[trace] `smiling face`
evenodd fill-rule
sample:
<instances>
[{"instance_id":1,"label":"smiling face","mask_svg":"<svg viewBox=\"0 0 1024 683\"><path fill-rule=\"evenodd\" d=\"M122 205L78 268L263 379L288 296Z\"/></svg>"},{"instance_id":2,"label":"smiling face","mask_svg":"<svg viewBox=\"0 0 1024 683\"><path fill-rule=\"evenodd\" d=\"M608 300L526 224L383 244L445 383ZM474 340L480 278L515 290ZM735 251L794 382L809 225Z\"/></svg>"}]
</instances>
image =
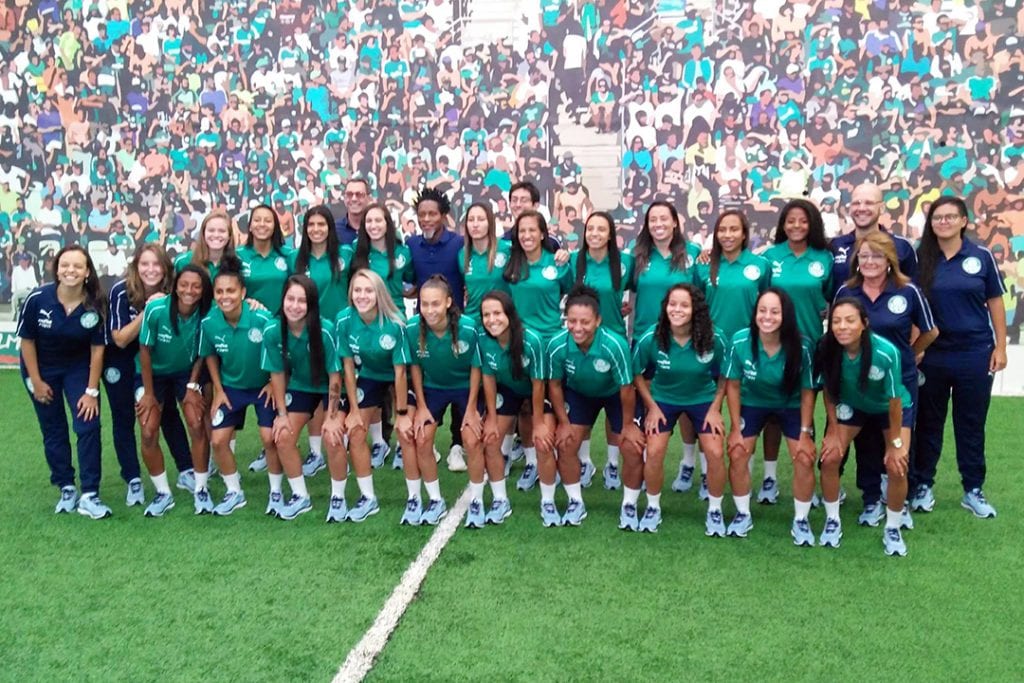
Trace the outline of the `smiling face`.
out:
<instances>
[{"instance_id":1,"label":"smiling face","mask_svg":"<svg viewBox=\"0 0 1024 683\"><path fill-rule=\"evenodd\" d=\"M162 284L165 274L163 266L160 260L152 249L147 249L141 254L137 263L137 273L145 288L150 289L158 287Z\"/></svg>"},{"instance_id":2,"label":"smiling face","mask_svg":"<svg viewBox=\"0 0 1024 683\"><path fill-rule=\"evenodd\" d=\"M959 207L955 204L951 203L945 203L936 208L931 216L931 226L933 231L938 239L943 240L952 239L959 236L966 222L966 216L960 213Z\"/></svg>"},{"instance_id":3,"label":"smiling face","mask_svg":"<svg viewBox=\"0 0 1024 683\"><path fill-rule=\"evenodd\" d=\"M665 206L658 205L651 208L647 215L647 228L655 244L663 245L667 244L671 241L679 227L669 208Z\"/></svg>"},{"instance_id":4,"label":"smiling face","mask_svg":"<svg viewBox=\"0 0 1024 683\"><path fill-rule=\"evenodd\" d=\"M888 260L886 254L867 243L861 245L857 253L857 267L861 275L866 279L870 279L884 277L887 273L889 266Z\"/></svg>"},{"instance_id":5,"label":"smiling face","mask_svg":"<svg viewBox=\"0 0 1024 683\"><path fill-rule=\"evenodd\" d=\"M737 215L728 215L721 219L716 230L715 236L722 248L723 254L729 257L736 255L743 249L745 242L745 237L741 218Z\"/></svg>"},{"instance_id":6,"label":"smiling face","mask_svg":"<svg viewBox=\"0 0 1024 683\"><path fill-rule=\"evenodd\" d=\"M509 329L509 319L501 302L496 299L485 299L481 305L481 315L483 324L488 334L496 339Z\"/></svg>"},{"instance_id":7,"label":"smiling face","mask_svg":"<svg viewBox=\"0 0 1024 683\"><path fill-rule=\"evenodd\" d=\"M846 348L858 342L865 328L865 323L856 307L849 304L842 304L834 308L831 318L831 326L832 332L839 344Z\"/></svg>"},{"instance_id":8,"label":"smiling face","mask_svg":"<svg viewBox=\"0 0 1024 683\"><path fill-rule=\"evenodd\" d=\"M317 245L324 244L328 237L329 226L325 217L317 213L310 214L306 223L305 235L312 245Z\"/></svg>"},{"instance_id":9,"label":"smiling face","mask_svg":"<svg viewBox=\"0 0 1024 683\"><path fill-rule=\"evenodd\" d=\"M593 339L600 321L600 317L589 305L575 304L569 307L566 314L566 326L577 345L589 345Z\"/></svg>"},{"instance_id":10,"label":"smiling face","mask_svg":"<svg viewBox=\"0 0 1024 683\"><path fill-rule=\"evenodd\" d=\"M443 217L437 202L432 200L422 200L416 208L417 219L421 230L425 235L430 236L434 235L436 231L440 229L442 225Z\"/></svg>"},{"instance_id":11,"label":"smiling face","mask_svg":"<svg viewBox=\"0 0 1024 683\"><path fill-rule=\"evenodd\" d=\"M777 294L770 292L760 297L757 304L755 312L755 322L760 333L765 335L777 332L781 327L783 317L781 300Z\"/></svg>"},{"instance_id":12,"label":"smiling face","mask_svg":"<svg viewBox=\"0 0 1024 683\"><path fill-rule=\"evenodd\" d=\"M377 301L376 292L372 282L364 275L359 274L352 278L350 289L351 303L358 313L366 315L374 313L377 307Z\"/></svg>"},{"instance_id":13,"label":"smiling face","mask_svg":"<svg viewBox=\"0 0 1024 683\"><path fill-rule=\"evenodd\" d=\"M204 238L208 249L212 251L220 251L225 248L230 238L230 226L225 218L217 216L210 219L207 223L204 232ZM270 231L272 234L273 228L272 217Z\"/></svg>"},{"instance_id":14,"label":"smiling face","mask_svg":"<svg viewBox=\"0 0 1024 683\"><path fill-rule=\"evenodd\" d=\"M792 243L801 243L806 241L809 230L809 219L805 209L798 207L792 207L786 214L783 228L788 241Z\"/></svg>"},{"instance_id":15,"label":"smiling face","mask_svg":"<svg viewBox=\"0 0 1024 683\"><path fill-rule=\"evenodd\" d=\"M539 221L533 216L519 220L518 237L520 245L526 254L531 255L535 254L540 251L543 239L543 234L540 228Z\"/></svg>"},{"instance_id":16,"label":"smiling face","mask_svg":"<svg viewBox=\"0 0 1024 683\"><path fill-rule=\"evenodd\" d=\"M274 215L273 211L265 207L261 207L254 210L251 217L249 230L255 239L263 241L270 240L274 232Z\"/></svg>"},{"instance_id":17,"label":"smiling face","mask_svg":"<svg viewBox=\"0 0 1024 683\"><path fill-rule=\"evenodd\" d=\"M367 234L371 241L376 241L383 240L387 233L387 221L383 210L378 207L373 207L364 215L364 224Z\"/></svg>"},{"instance_id":18,"label":"smiling face","mask_svg":"<svg viewBox=\"0 0 1024 683\"><path fill-rule=\"evenodd\" d=\"M599 250L607 248L611 234L611 227L605 217L601 216L591 216L586 223L585 232L585 239L588 249L593 250Z\"/></svg>"},{"instance_id":19,"label":"smiling face","mask_svg":"<svg viewBox=\"0 0 1024 683\"><path fill-rule=\"evenodd\" d=\"M679 329L691 323L693 310L693 303L690 293L684 289L678 289L671 292L666 305L665 310L669 323L674 330Z\"/></svg>"},{"instance_id":20,"label":"smiling face","mask_svg":"<svg viewBox=\"0 0 1024 683\"><path fill-rule=\"evenodd\" d=\"M246 291L239 277L233 274L226 274L217 276L214 282L214 298L218 306L226 316L234 316L240 309Z\"/></svg>"},{"instance_id":21,"label":"smiling face","mask_svg":"<svg viewBox=\"0 0 1024 683\"><path fill-rule=\"evenodd\" d=\"M860 185L853 190L849 207L851 217L857 230L865 230L876 227L881 216L882 196L881 191L875 185Z\"/></svg>"},{"instance_id":22,"label":"smiling face","mask_svg":"<svg viewBox=\"0 0 1024 683\"><path fill-rule=\"evenodd\" d=\"M431 286L420 289L420 316L432 330L441 331L447 324L447 313L452 301L451 297L442 287Z\"/></svg>"},{"instance_id":23,"label":"smiling face","mask_svg":"<svg viewBox=\"0 0 1024 683\"><path fill-rule=\"evenodd\" d=\"M282 310L287 321L291 323L295 323L303 321L306 316L308 308L306 293L303 287L297 284L293 284L289 286L284 295L282 303Z\"/></svg>"},{"instance_id":24,"label":"smiling face","mask_svg":"<svg viewBox=\"0 0 1024 683\"><path fill-rule=\"evenodd\" d=\"M531 195L528 189L520 188L511 193L509 200L509 208L512 214L513 218L517 218L525 210L534 208Z\"/></svg>"},{"instance_id":25,"label":"smiling face","mask_svg":"<svg viewBox=\"0 0 1024 683\"><path fill-rule=\"evenodd\" d=\"M61 257L56 267L58 282L67 287L77 287L83 284L89 272L87 255L80 251L74 250L65 252Z\"/></svg>"},{"instance_id":26,"label":"smiling face","mask_svg":"<svg viewBox=\"0 0 1024 683\"><path fill-rule=\"evenodd\" d=\"M188 315L198 304L203 294L202 279L198 273L188 271L182 273L178 278L176 284L176 291L179 307L179 312Z\"/></svg>"}]
</instances>

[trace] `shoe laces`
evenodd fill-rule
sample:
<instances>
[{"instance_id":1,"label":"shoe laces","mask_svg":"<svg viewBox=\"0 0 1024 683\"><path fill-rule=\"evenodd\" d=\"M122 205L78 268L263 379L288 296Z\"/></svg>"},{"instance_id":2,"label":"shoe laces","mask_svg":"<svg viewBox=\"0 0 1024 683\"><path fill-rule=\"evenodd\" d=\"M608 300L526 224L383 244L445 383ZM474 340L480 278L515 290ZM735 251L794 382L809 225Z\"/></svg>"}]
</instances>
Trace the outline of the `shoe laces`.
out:
<instances>
[{"instance_id":1,"label":"shoe laces","mask_svg":"<svg viewBox=\"0 0 1024 683\"><path fill-rule=\"evenodd\" d=\"M986 498L983 492L979 487L970 491L969 495L975 499L979 503L983 505L988 505Z\"/></svg>"},{"instance_id":2,"label":"shoe laces","mask_svg":"<svg viewBox=\"0 0 1024 683\"><path fill-rule=\"evenodd\" d=\"M898 542L902 540L901 534L899 528L890 527L886 527L886 535L887 539L893 542Z\"/></svg>"},{"instance_id":3,"label":"shoe laces","mask_svg":"<svg viewBox=\"0 0 1024 683\"><path fill-rule=\"evenodd\" d=\"M331 508L337 510L342 508L344 501L341 497L332 497L330 502Z\"/></svg>"},{"instance_id":4,"label":"shoe laces","mask_svg":"<svg viewBox=\"0 0 1024 683\"><path fill-rule=\"evenodd\" d=\"M825 531L827 533L833 533L837 531L840 526L840 522L833 518L829 518L826 520ZM803 521L806 523L806 520Z\"/></svg>"},{"instance_id":5,"label":"shoe laces","mask_svg":"<svg viewBox=\"0 0 1024 683\"><path fill-rule=\"evenodd\" d=\"M567 509L567 513L572 513L578 510L583 503L574 499L569 502Z\"/></svg>"},{"instance_id":6,"label":"shoe laces","mask_svg":"<svg viewBox=\"0 0 1024 683\"><path fill-rule=\"evenodd\" d=\"M270 501L277 503L281 502L283 495L279 492L272 492L270 495Z\"/></svg>"},{"instance_id":7,"label":"shoe laces","mask_svg":"<svg viewBox=\"0 0 1024 683\"><path fill-rule=\"evenodd\" d=\"M710 518L712 522L717 524L722 522L723 517L722 516L722 512L719 510L714 510L709 513Z\"/></svg>"},{"instance_id":8,"label":"shoe laces","mask_svg":"<svg viewBox=\"0 0 1024 683\"><path fill-rule=\"evenodd\" d=\"M798 530L805 533L809 533L810 529L808 519L800 519L796 521L796 526Z\"/></svg>"},{"instance_id":9,"label":"shoe laces","mask_svg":"<svg viewBox=\"0 0 1024 683\"><path fill-rule=\"evenodd\" d=\"M75 495L75 490L71 488L65 488L67 489L62 489L61 494L61 499L64 501L72 500Z\"/></svg>"},{"instance_id":10,"label":"shoe laces","mask_svg":"<svg viewBox=\"0 0 1024 683\"><path fill-rule=\"evenodd\" d=\"M542 511L546 513L553 514L557 512L553 503L544 503L542 506Z\"/></svg>"},{"instance_id":11,"label":"shoe laces","mask_svg":"<svg viewBox=\"0 0 1024 683\"><path fill-rule=\"evenodd\" d=\"M473 501L470 506L470 512L475 515L482 513L482 504L478 501Z\"/></svg>"},{"instance_id":12,"label":"shoe laces","mask_svg":"<svg viewBox=\"0 0 1024 683\"><path fill-rule=\"evenodd\" d=\"M775 479L771 478L766 478L763 482L762 486L763 490L768 491L772 491L775 487Z\"/></svg>"},{"instance_id":13,"label":"shoe laces","mask_svg":"<svg viewBox=\"0 0 1024 683\"><path fill-rule=\"evenodd\" d=\"M358 499L355 507L360 507L369 504L369 498L361 495Z\"/></svg>"},{"instance_id":14,"label":"shoe laces","mask_svg":"<svg viewBox=\"0 0 1024 683\"><path fill-rule=\"evenodd\" d=\"M623 507L624 512L629 516L636 516L636 505L631 503L627 503Z\"/></svg>"},{"instance_id":15,"label":"shoe laces","mask_svg":"<svg viewBox=\"0 0 1024 683\"><path fill-rule=\"evenodd\" d=\"M648 507L645 512L644 517L645 520L653 520L657 516L657 512L655 508Z\"/></svg>"}]
</instances>

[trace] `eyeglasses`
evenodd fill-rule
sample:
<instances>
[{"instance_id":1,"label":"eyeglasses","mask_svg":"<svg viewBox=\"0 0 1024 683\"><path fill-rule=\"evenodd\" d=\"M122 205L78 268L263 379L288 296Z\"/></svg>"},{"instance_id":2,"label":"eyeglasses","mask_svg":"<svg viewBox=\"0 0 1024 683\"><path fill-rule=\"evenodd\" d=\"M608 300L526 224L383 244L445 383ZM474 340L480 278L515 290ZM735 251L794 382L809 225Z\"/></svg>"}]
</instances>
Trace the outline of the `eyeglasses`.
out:
<instances>
[{"instance_id":1,"label":"eyeglasses","mask_svg":"<svg viewBox=\"0 0 1024 683\"><path fill-rule=\"evenodd\" d=\"M887 258L884 254L868 253L858 253L857 256L859 261L864 262L870 261L874 261L878 262L887 260Z\"/></svg>"},{"instance_id":2,"label":"eyeglasses","mask_svg":"<svg viewBox=\"0 0 1024 683\"><path fill-rule=\"evenodd\" d=\"M351 198L356 199L366 197L368 193L362 192L345 192L344 195L347 198Z\"/></svg>"},{"instance_id":3,"label":"eyeglasses","mask_svg":"<svg viewBox=\"0 0 1024 683\"><path fill-rule=\"evenodd\" d=\"M952 224L965 217L959 214L947 214L945 215L932 215L931 222L935 224Z\"/></svg>"},{"instance_id":4,"label":"eyeglasses","mask_svg":"<svg viewBox=\"0 0 1024 683\"><path fill-rule=\"evenodd\" d=\"M865 207L869 207L874 206L880 203L879 201L863 200L859 200L850 203L850 207L854 208Z\"/></svg>"}]
</instances>

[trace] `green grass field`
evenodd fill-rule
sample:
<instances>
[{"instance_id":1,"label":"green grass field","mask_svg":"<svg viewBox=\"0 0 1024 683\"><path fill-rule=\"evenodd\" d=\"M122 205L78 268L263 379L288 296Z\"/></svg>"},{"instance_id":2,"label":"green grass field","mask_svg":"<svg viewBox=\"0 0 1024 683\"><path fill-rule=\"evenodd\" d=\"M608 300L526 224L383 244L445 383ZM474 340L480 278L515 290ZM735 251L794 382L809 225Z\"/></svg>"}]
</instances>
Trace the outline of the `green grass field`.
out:
<instances>
[{"instance_id":1,"label":"green grass field","mask_svg":"<svg viewBox=\"0 0 1024 683\"><path fill-rule=\"evenodd\" d=\"M590 516L580 529L541 529L537 512L538 493L510 492L515 513L503 527L454 534L370 675L370 680L622 680L642 678L809 680L1020 680L1024 590L1021 586L1024 480L1016 462L1020 400L997 399L989 419L989 497L1000 512L997 520L976 520L958 506L959 486L951 451L941 464L936 513L916 515L917 529L907 533L909 558L883 557L879 530L856 527L859 500L853 495L843 511L845 538L839 551L794 548L787 536L793 508L785 497L777 507L754 506L755 528L749 540L704 538L704 507L693 494L663 494L664 524L657 536L620 533L616 528L620 493L600 490L599 476L586 496ZM400 473L388 469L375 477L383 512L362 525L327 525L322 522L329 490L324 472L311 483L315 511L290 524L264 517L266 476L247 474L243 479L250 505L230 518L192 517L190 495L176 491L177 506L165 519L143 519L140 508L126 509L109 432L105 425L103 494L116 516L101 522L51 514L57 495L48 482L41 441L28 398L13 372L0 375L0 391L9 396L4 409L3 526L4 628L0 630L0 679L18 681L328 680L366 629L432 531L397 526L405 493ZM451 506L464 484L464 475L443 474L442 488ZM238 442L244 465L257 448L252 428ZM603 447L594 443L595 462L603 466ZM781 464L783 491L788 491L788 465ZM811 522L819 532L823 513L815 511ZM852 491L852 471L843 482Z\"/></svg>"}]
</instances>

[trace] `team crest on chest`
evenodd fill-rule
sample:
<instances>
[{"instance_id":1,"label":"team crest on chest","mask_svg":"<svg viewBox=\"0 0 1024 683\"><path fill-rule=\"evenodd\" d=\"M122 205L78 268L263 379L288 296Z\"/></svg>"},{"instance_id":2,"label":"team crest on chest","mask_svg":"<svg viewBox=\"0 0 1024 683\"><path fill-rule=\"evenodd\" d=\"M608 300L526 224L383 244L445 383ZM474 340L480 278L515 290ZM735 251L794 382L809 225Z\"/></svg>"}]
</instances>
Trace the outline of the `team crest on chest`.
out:
<instances>
[{"instance_id":1,"label":"team crest on chest","mask_svg":"<svg viewBox=\"0 0 1024 683\"><path fill-rule=\"evenodd\" d=\"M403 268L406 263L406 258L401 254L397 254L394 260L396 268Z\"/></svg>"},{"instance_id":2,"label":"team crest on chest","mask_svg":"<svg viewBox=\"0 0 1024 683\"><path fill-rule=\"evenodd\" d=\"M382 334L379 339L379 344L382 349L387 350L393 350L396 344L396 339L392 336L388 334Z\"/></svg>"},{"instance_id":3,"label":"team crest on chest","mask_svg":"<svg viewBox=\"0 0 1024 683\"><path fill-rule=\"evenodd\" d=\"M608 372L612 368L609 362L603 359L598 358L593 361L593 367L596 371L600 373L604 373Z\"/></svg>"},{"instance_id":4,"label":"team crest on chest","mask_svg":"<svg viewBox=\"0 0 1024 683\"><path fill-rule=\"evenodd\" d=\"M457 355L462 355L468 352L470 348L469 343L464 340L459 340L456 346L457 348Z\"/></svg>"},{"instance_id":5,"label":"team crest on chest","mask_svg":"<svg viewBox=\"0 0 1024 683\"><path fill-rule=\"evenodd\" d=\"M743 271L743 275L749 280L754 281L761 277L761 270L758 266L751 264L744 267Z\"/></svg>"},{"instance_id":6,"label":"team crest on chest","mask_svg":"<svg viewBox=\"0 0 1024 683\"><path fill-rule=\"evenodd\" d=\"M962 268L964 272L970 275L978 274L981 270L982 265L980 259L972 256L965 259L962 264Z\"/></svg>"},{"instance_id":7,"label":"team crest on chest","mask_svg":"<svg viewBox=\"0 0 1024 683\"><path fill-rule=\"evenodd\" d=\"M710 351L697 355L696 357L699 363L704 364L708 364L713 360L714 356L714 351Z\"/></svg>"},{"instance_id":8,"label":"team crest on chest","mask_svg":"<svg viewBox=\"0 0 1024 683\"><path fill-rule=\"evenodd\" d=\"M880 368L872 364L869 370L868 376L872 381L876 381L881 380L884 376L884 371Z\"/></svg>"},{"instance_id":9,"label":"team crest on chest","mask_svg":"<svg viewBox=\"0 0 1024 683\"><path fill-rule=\"evenodd\" d=\"M556 266L549 266L544 267L541 273L544 278L548 280L555 280L558 274Z\"/></svg>"},{"instance_id":10,"label":"team crest on chest","mask_svg":"<svg viewBox=\"0 0 1024 683\"><path fill-rule=\"evenodd\" d=\"M280 271L284 271L287 270L287 263L285 258L280 256L276 258L274 263L276 268Z\"/></svg>"},{"instance_id":11,"label":"team crest on chest","mask_svg":"<svg viewBox=\"0 0 1024 683\"><path fill-rule=\"evenodd\" d=\"M80 322L83 328L90 329L94 328L99 322L99 315L93 311L86 311L81 317Z\"/></svg>"},{"instance_id":12,"label":"team crest on chest","mask_svg":"<svg viewBox=\"0 0 1024 683\"><path fill-rule=\"evenodd\" d=\"M507 256L504 252L499 252L495 254L494 265L496 267L504 267L507 263Z\"/></svg>"},{"instance_id":13,"label":"team crest on chest","mask_svg":"<svg viewBox=\"0 0 1024 683\"><path fill-rule=\"evenodd\" d=\"M904 313L908 307L907 299L901 295L896 295L891 297L887 304L887 307L890 312L897 315Z\"/></svg>"},{"instance_id":14,"label":"team crest on chest","mask_svg":"<svg viewBox=\"0 0 1024 683\"><path fill-rule=\"evenodd\" d=\"M263 334L261 330L257 328L251 328L248 333L247 336L250 342L255 343L261 343L263 339Z\"/></svg>"},{"instance_id":15,"label":"team crest on chest","mask_svg":"<svg viewBox=\"0 0 1024 683\"><path fill-rule=\"evenodd\" d=\"M813 261L808 266L808 272L812 277L819 278L823 277L825 274L825 267L821 262Z\"/></svg>"}]
</instances>

